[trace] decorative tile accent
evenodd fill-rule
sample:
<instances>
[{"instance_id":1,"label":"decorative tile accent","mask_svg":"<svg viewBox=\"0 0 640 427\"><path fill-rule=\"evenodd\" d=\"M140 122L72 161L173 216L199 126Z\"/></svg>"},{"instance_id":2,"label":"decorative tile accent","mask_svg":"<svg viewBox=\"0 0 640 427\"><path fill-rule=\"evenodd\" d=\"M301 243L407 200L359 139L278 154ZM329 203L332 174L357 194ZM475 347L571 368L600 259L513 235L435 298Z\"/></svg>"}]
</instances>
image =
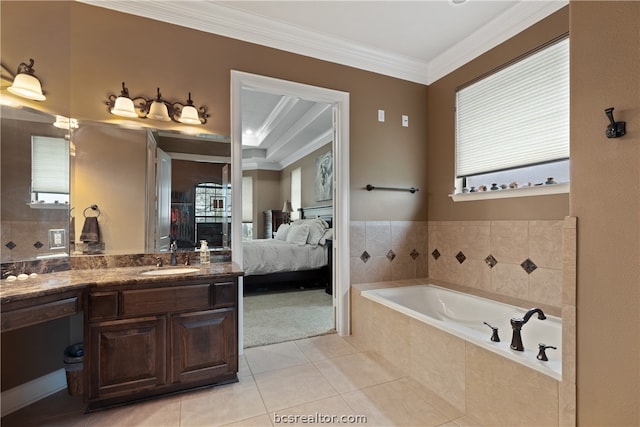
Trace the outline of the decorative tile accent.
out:
<instances>
[{"instance_id":1,"label":"decorative tile accent","mask_svg":"<svg viewBox=\"0 0 640 427\"><path fill-rule=\"evenodd\" d=\"M389 261L393 261L396 256L396 255L393 250L389 250L389 251L386 255L386 256Z\"/></svg>"},{"instance_id":2,"label":"decorative tile accent","mask_svg":"<svg viewBox=\"0 0 640 427\"><path fill-rule=\"evenodd\" d=\"M484 261L485 261L489 268L493 268L498 262L491 254L487 256Z\"/></svg>"},{"instance_id":3,"label":"decorative tile accent","mask_svg":"<svg viewBox=\"0 0 640 427\"><path fill-rule=\"evenodd\" d=\"M433 257L436 261L441 255L437 249L434 249L434 252L433 250L432 254Z\"/></svg>"},{"instance_id":4,"label":"decorative tile accent","mask_svg":"<svg viewBox=\"0 0 640 427\"><path fill-rule=\"evenodd\" d=\"M33 244L33 246L38 249L39 249L43 246L45 245L42 242L38 241Z\"/></svg>"},{"instance_id":5,"label":"decorative tile accent","mask_svg":"<svg viewBox=\"0 0 640 427\"><path fill-rule=\"evenodd\" d=\"M530 259L528 258L520 264L527 274L531 274L533 271L537 269L537 265Z\"/></svg>"},{"instance_id":6,"label":"decorative tile accent","mask_svg":"<svg viewBox=\"0 0 640 427\"><path fill-rule=\"evenodd\" d=\"M360 259L365 263L371 258L370 254L366 251L365 251L361 254Z\"/></svg>"},{"instance_id":7,"label":"decorative tile accent","mask_svg":"<svg viewBox=\"0 0 640 427\"><path fill-rule=\"evenodd\" d=\"M5 248L6 247L10 250L14 249L17 246L13 241L9 241L9 242L5 244Z\"/></svg>"},{"instance_id":8,"label":"decorative tile accent","mask_svg":"<svg viewBox=\"0 0 640 427\"><path fill-rule=\"evenodd\" d=\"M456 254L456 258L461 265L466 259L466 257L461 251Z\"/></svg>"},{"instance_id":9,"label":"decorative tile accent","mask_svg":"<svg viewBox=\"0 0 640 427\"><path fill-rule=\"evenodd\" d=\"M414 248L410 254L410 255L414 261L419 255L420 255L418 251L415 249ZM434 252L436 252L435 250ZM438 255L439 257L439 254ZM434 256L435 258L435 255Z\"/></svg>"}]
</instances>

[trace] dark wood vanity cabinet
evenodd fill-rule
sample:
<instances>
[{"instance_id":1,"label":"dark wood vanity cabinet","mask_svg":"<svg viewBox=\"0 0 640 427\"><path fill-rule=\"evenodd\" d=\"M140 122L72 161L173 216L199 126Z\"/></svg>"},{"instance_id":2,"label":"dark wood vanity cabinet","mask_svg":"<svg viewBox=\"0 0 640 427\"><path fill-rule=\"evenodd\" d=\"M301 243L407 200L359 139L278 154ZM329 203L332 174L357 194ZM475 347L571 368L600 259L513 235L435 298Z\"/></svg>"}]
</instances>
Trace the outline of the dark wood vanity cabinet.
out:
<instances>
[{"instance_id":1,"label":"dark wood vanity cabinet","mask_svg":"<svg viewBox=\"0 0 640 427\"><path fill-rule=\"evenodd\" d=\"M198 279L189 282L175 283L154 283L153 287L125 286L89 291L87 299L87 337L85 345L86 390L89 410L202 386L237 381L238 356L237 325L237 280L217 281Z\"/></svg>"}]
</instances>

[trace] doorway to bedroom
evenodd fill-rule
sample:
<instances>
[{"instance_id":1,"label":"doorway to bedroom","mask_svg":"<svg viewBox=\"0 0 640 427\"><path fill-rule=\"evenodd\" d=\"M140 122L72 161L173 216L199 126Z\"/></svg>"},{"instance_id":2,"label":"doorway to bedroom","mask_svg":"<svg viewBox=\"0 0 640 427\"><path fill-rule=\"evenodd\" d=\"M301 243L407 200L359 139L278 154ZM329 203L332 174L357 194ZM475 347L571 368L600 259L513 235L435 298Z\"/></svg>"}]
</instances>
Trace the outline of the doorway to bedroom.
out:
<instances>
[{"instance_id":1,"label":"doorway to bedroom","mask_svg":"<svg viewBox=\"0 0 640 427\"><path fill-rule=\"evenodd\" d=\"M348 334L346 295L349 287L341 284L349 267L339 260L348 248L333 237L347 236L348 211L348 151L348 111L348 94L341 92L232 71L232 157L244 159L233 163L242 173L233 175L235 188L242 188L242 194L234 204L236 208L233 224L236 238L232 238L232 256L234 261L242 264L245 274L239 319L240 327L240 349L298 339L334 332ZM345 173L340 170L341 161L347 165ZM243 209L236 209L239 202ZM236 220L241 213L242 221Z\"/></svg>"}]
</instances>

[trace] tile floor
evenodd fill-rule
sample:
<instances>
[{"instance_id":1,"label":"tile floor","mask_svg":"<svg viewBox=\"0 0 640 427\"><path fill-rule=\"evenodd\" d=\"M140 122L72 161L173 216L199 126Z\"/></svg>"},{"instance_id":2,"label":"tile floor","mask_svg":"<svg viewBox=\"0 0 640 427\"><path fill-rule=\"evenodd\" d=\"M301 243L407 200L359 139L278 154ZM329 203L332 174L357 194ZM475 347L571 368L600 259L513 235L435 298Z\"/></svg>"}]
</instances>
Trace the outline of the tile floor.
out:
<instances>
[{"instance_id":1,"label":"tile floor","mask_svg":"<svg viewBox=\"0 0 640 427\"><path fill-rule=\"evenodd\" d=\"M248 349L240 359L239 382L88 414L82 414L83 403L81 397L69 397L65 390L2 418L2 427L58 426L71 427L92 427L97 426L120 427L148 426L152 427L217 426L234 426L325 425L408 426L468 426L474 424L457 410L415 381L404 376L385 360L373 353L360 351L350 344L350 338L333 334ZM346 420L329 423L327 416L365 417L357 422ZM296 415L318 417L315 424L298 417L298 423L293 422Z\"/></svg>"}]
</instances>

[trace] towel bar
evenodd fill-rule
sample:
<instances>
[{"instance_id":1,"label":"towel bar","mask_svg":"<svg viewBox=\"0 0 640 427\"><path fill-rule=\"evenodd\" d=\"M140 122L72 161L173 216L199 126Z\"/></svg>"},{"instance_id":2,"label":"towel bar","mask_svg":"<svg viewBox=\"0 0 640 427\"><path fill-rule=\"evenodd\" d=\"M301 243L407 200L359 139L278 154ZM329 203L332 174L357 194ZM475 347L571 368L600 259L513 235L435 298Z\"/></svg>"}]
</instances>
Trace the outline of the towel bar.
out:
<instances>
[{"instance_id":1,"label":"towel bar","mask_svg":"<svg viewBox=\"0 0 640 427\"><path fill-rule=\"evenodd\" d=\"M375 189L381 190L400 191L407 191L412 193L412 194L418 191L419 191L419 189L414 187L408 188L387 187L376 187L372 185L368 184L365 188L367 191L371 191Z\"/></svg>"}]
</instances>

